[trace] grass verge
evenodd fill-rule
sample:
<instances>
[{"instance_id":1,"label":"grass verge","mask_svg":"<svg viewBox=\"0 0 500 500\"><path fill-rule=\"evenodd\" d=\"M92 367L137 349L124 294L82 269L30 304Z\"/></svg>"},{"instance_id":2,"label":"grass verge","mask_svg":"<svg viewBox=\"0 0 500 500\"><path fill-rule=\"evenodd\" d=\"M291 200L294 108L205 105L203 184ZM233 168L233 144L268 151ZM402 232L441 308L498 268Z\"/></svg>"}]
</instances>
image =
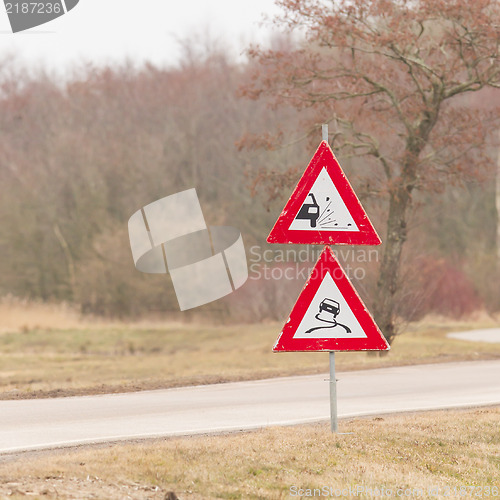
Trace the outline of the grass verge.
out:
<instances>
[{"instance_id":1,"label":"grass verge","mask_svg":"<svg viewBox=\"0 0 500 500\"><path fill-rule=\"evenodd\" d=\"M121 392L190 385L324 372L328 370L328 357L326 353L272 353L271 349L281 328L281 324L221 326L182 325L170 325L147 327L134 325L92 326L53 329L38 327L0 333L0 399L31 398ZM477 343L446 338L446 332L493 326L491 322L458 323L426 322L408 326L406 332L397 338L390 353L384 357L372 356L365 353L339 353L336 357L336 367L340 371L424 363L500 358L500 344Z\"/></svg>"},{"instance_id":2,"label":"grass verge","mask_svg":"<svg viewBox=\"0 0 500 500\"><path fill-rule=\"evenodd\" d=\"M500 434L498 430L500 407L469 410L429 412L417 414L345 420L340 423L340 431L348 434L331 435L327 423L206 437L180 438L34 453L0 458L0 497L18 499L28 495L42 498L174 499L282 499L306 496L307 491L333 492L330 497L343 497L334 493L356 491L361 495L344 495L343 498L373 498L368 492L393 491L392 498L500 498ZM413 494L397 495L398 490Z\"/></svg>"}]
</instances>

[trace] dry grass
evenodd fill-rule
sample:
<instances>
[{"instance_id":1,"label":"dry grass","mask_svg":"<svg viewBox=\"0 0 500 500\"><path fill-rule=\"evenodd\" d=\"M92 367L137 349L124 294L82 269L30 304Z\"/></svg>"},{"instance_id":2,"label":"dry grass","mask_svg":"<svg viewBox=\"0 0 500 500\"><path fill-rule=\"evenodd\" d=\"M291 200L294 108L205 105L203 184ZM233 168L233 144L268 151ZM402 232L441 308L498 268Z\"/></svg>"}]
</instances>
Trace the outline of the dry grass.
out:
<instances>
[{"instance_id":1,"label":"dry grass","mask_svg":"<svg viewBox=\"0 0 500 500\"><path fill-rule=\"evenodd\" d=\"M11 315L0 315L0 370L0 399L42 397L128 391L197 384L323 372L328 370L328 356L323 353L272 353L271 349L281 328L281 324L214 326L160 323L152 324L102 324L88 320L83 321L70 309L36 305L8 304L4 302L0 308L11 310ZM420 363L500 358L500 344L475 343L445 338L447 332L496 325L491 319L484 318L471 322L453 322L436 319L408 326L405 334L397 338L390 353L383 357L371 356L364 353L338 353L337 358L337 369L348 370ZM18 324L11 327L5 318Z\"/></svg>"},{"instance_id":2,"label":"dry grass","mask_svg":"<svg viewBox=\"0 0 500 500\"><path fill-rule=\"evenodd\" d=\"M465 486L500 487L500 408L461 411L445 411L341 421L340 431L348 434L331 435L327 424L267 429L260 431L209 437L176 438L131 444L110 445L6 457L0 469L0 497L23 498L28 493L46 498L95 498L122 499L165 498L166 492L173 491L182 499L289 499L292 486L312 490L325 487L336 489L354 488L417 489L426 492L419 498L431 498L427 488L437 487L441 493L436 498L474 498L469 494L454 494L454 488ZM485 489L479 497L486 498Z\"/></svg>"},{"instance_id":3,"label":"dry grass","mask_svg":"<svg viewBox=\"0 0 500 500\"><path fill-rule=\"evenodd\" d=\"M78 328L84 323L82 319L75 309L66 304L48 304L19 299L11 296L7 296L0 299L0 333L8 332L25 331L43 328Z\"/></svg>"}]
</instances>

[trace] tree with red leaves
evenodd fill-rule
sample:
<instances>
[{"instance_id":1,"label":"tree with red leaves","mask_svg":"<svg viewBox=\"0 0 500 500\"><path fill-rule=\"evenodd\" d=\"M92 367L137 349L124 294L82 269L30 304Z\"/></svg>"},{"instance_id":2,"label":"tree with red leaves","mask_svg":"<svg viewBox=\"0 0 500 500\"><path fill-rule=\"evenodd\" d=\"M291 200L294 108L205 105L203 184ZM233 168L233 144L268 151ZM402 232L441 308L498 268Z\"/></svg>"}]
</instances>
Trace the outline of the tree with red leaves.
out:
<instances>
[{"instance_id":1,"label":"tree with red leaves","mask_svg":"<svg viewBox=\"0 0 500 500\"><path fill-rule=\"evenodd\" d=\"M437 189L445 183L473 178L483 173L489 160L480 154L486 138L499 119L498 108L488 110L474 108L466 96L487 87L500 88L500 3L495 0L333 0L277 0L284 13L274 21L289 32L303 32L306 38L299 48L280 50L251 49L249 54L260 63L243 93L251 97L269 96L276 106L291 105L307 114L312 110L311 129L316 135L318 125L325 121L332 125L330 141L340 157L363 156L370 170L370 194L385 197L388 207L384 250L380 268L374 310L376 320L390 343L397 334L394 300L399 284L399 268L415 191Z\"/></svg>"}]
</instances>

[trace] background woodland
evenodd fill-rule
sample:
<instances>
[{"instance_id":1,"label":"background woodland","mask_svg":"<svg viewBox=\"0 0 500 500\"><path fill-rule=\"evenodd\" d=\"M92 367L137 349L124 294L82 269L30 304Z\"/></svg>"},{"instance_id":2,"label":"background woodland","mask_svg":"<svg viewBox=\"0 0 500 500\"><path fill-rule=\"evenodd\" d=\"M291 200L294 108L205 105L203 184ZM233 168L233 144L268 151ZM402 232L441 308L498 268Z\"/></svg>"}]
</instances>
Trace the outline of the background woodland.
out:
<instances>
[{"instance_id":1,"label":"background woodland","mask_svg":"<svg viewBox=\"0 0 500 500\"><path fill-rule=\"evenodd\" d=\"M84 313L124 318L166 316L177 321L202 317L211 321L255 322L285 318L305 281L300 275L288 280L280 270L312 266L314 259L282 259L278 251L291 249L269 245L264 241L321 139L321 123L311 109L299 109L264 97L255 101L243 96L258 67L258 61L234 62L223 49L199 49L187 44L183 62L175 67L136 66L129 63L111 67L82 66L63 79L43 71L31 71L7 57L0 64L0 295L74 304ZM397 316L407 322L431 313L460 317L482 309L494 314L500 310L500 277L497 198L498 154L493 132L481 152L487 159L478 169L472 160L467 167L472 175L415 194L408 225L408 243L403 250L399 290L395 297ZM135 270L128 242L127 220L136 210L157 199L195 186L208 224L236 226L241 230L251 267L249 281L233 295L190 312L180 313L169 277L142 274ZM338 153L338 159L383 241L387 214L387 197L373 190L378 174L367 161ZM362 279L351 278L369 308L373 302L380 259L365 262L359 248L339 255L344 264L363 269ZM469 96L468 106L487 108L498 102L498 93L486 88ZM274 40L274 50L291 51L293 43L286 39ZM270 248L274 254L270 262L257 262L257 257ZM265 264L278 279L267 279L257 272Z\"/></svg>"}]
</instances>

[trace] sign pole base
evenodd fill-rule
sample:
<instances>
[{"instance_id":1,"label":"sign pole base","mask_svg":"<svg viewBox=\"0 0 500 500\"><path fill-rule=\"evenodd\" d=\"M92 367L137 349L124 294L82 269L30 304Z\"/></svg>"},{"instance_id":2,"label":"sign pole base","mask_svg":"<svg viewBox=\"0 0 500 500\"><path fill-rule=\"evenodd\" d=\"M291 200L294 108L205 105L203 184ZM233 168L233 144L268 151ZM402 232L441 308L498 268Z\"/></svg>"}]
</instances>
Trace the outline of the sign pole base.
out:
<instances>
[{"instance_id":1,"label":"sign pole base","mask_svg":"<svg viewBox=\"0 0 500 500\"><path fill-rule=\"evenodd\" d=\"M330 387L330 403L331 425L331 433L337 433L338 431L337 402L337 390L336 386L335 363L335 352L329 352L330 370L330 379L329 383Z\"/></svg>"}]
</instances>

